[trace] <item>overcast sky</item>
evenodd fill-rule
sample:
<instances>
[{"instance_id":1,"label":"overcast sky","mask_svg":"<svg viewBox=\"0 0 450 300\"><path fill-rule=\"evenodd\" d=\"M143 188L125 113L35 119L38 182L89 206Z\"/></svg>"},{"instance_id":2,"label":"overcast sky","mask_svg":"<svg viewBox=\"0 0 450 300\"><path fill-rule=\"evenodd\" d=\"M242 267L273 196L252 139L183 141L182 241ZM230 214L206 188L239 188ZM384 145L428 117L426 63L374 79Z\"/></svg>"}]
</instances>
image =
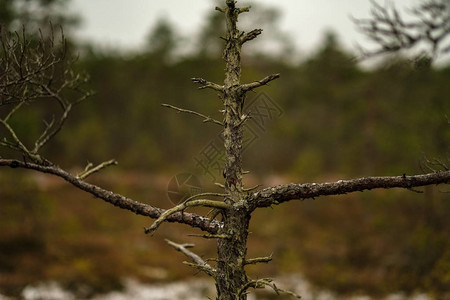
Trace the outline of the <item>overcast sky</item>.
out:
<instances>
[{"instance_id":1,"label":"overcast sky","mask_svg":"<svg viewBox=\"0 0 450 300\"><path fill-rule=\"evenodd\" d=\"M89 40L101 45L112 48L132 50L142 46L148 33L157 20L166 16L179 32L186 36L195 32L204 21L209 12L213 11L216 2L212 0L72 0L71 9L78 13L83 20L82 25L78 31L78 36L84 40ZM323 36L324 31L331 29L338 33L345 47L354 48L357 42L362 44L365 40L357 32L349 17L349 16L362 17L367 16L370 9L370 0L250 0L244 2L251 4L261 4L278 7L282 14L280 27L291 36L300 50L308 52L316 46ZM411 7L418 0L390 0L399 8ZM378 0L380 4L387 0ZM264 23L260 27L264 29Z\"/></svg>"}]
</instances>

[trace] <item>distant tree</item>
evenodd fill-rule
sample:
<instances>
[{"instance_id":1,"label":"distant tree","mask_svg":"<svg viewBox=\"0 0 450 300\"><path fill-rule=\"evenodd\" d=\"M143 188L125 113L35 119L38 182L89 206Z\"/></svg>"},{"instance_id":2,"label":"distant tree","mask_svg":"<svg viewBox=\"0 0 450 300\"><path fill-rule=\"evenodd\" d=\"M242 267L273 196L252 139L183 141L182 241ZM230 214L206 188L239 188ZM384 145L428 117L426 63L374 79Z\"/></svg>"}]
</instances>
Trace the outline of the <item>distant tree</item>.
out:
<instances>
[{"instance_id":1,"label":"distant tree","mask_svg":"<svg viewBox=\"0 0 450 300\"><path fill-rule=\"evenodd\" d=\"M83 171L77 174L70 173L43 156L41 150L60 131L72 108L91 94L83 89L84 77L72 71L65 57L64 44L60 47L42 40L35 46L27 42L26 37L15 37L3 32L2 39L3 52L0 61L1 106L4 110L1 115L0 124L5 135L0 144L18 153L18 157L0 158L0 166L29 169L58 176L76 187L118 207L140 215L156 219L151 226L145 229L145 233L152 234L163 222L177 222L202 230L204 238L217 240L217 258L214 265L190 251L192 245L167 242L173 247L188 257L192 262L188 264L214 278L217 291L217 299L246 299L248 290L270 287L277 293L285 293L299 297L292 292L281 289L269 278L252 279L246 274L245 266L272 261L270 257L247 258L247 242L251 216L257 209L269 207L293 200L305 200L321 196L336 195L381 188L402 188L412 190L416 187L450 183L450 170L442 161L436 165L442 169L421 175L402 175L391 177L368 177L324 183L291 183L262 189L244 187L242 180L244 173L242 169L243 135L244 125L251 117L243 112L243 104L247 93L265 85L278 78L280 74L274 74L250 83L241 84L241 46L261 35L262 29L257 29L246 32L237 29L238 15L250 11L250 7L237 7L235 0L225 0L225 7L215 7L225 18L226 24L225 47L223 55L226 65L224 84L217 84L201 78L192 78L193 82L200 85L200 89L211 89L217 92L223 106L223 120L217 120L201 113L168 105L164 105L179 112L187 113L200 117L204 122L219 125L223 133L225 151L224 184L217 183L224 189L222 193L200 193L167 210L139 202L87 182L88 176L116 163L115 159L96 165L88 164ZM60 112L59 116L44 123L41 134L31 143L23 142L13 125L20 121L19 111L26 105L51 100L58 105ZM210 217L186 212L188 208L205 207L213 209ZM57 77L56 70L63 70L62 77Z\"/></svg>"},{"instance_id":2,"label":"distant tree","mask_svg":"<svg viewBox=\"0 0 450 300\"><path fill-rule=\"evenodd\" d=\"M75 26L78 22L78 18L73 14L68 12L67 7L70 0L0 0L0 24L8 30L13 31L21 30L21 26L25 26L30 31L41 29L44 33L48 33L51 29L50 22L54 27L63 26L67 32L74 24Z\"/></svg>"},{"instance_id":3,"label":"distant tree","mask_svg":"<svg viewBox=\"0 0 450 300\"><path fill-rule=\"evenodd\" d=\"M414 61L420 65L427 64L445 55L450 52L450 3L446 0L425 0L415 7L409 10L409 15L406 20L404 16L393 4L383 6L379 4L374 0L371 0L372 6L371 17L366 19L353 19L363 34L376 45L374 49L368 50L362 49L363 57L370 57L385 54L409 51L412 52L415 57Z\"/></svg>"},{"instance_id":4,"label":"distant tree","mask_svg":"<svg viewBox=\"0 0 450 300\"><path fill-rule=\"evenodd\" d=\"M150 53L163 59L166 60L172 56L176 46L177 46L177 38L174 30L172 25L165 19L160 19L150 33L147 39L147 48Z\"/></svg>"}]
</instances>

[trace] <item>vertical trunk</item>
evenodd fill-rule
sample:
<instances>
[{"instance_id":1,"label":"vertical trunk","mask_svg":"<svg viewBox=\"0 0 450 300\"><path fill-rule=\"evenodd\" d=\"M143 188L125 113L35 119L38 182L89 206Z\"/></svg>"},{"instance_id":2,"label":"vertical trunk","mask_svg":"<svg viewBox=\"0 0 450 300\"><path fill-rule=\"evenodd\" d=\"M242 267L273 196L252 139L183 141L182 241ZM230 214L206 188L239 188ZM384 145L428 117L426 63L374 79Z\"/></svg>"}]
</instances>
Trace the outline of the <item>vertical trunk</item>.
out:
<instances>
[{"instance_id":1,"label":"vertical trunk","mask_svg":"<svg viewBox=\"0 0 450 300\"><path fill-rule=\"evenodd\" d=\"M224 226L221 233L230 237L218 240L218 258L216 280L216 286L219 300L246 299L245 293L238 298L239 292L248 281L244 268L250 215L246 208L238 204L243 199L242 184L242 141L243 135L241 117L241 106L243 99L240 84L241 69L240 56L241 46L240 33L236 26L239 12L235 5L234 0L226 0L227 6L225 10L227 26L226 46L223 55L226 65L226 73L224 83L224 101L225 111L224 122L225 126L224 133L224 140L226 155L224 174L225 178L225 189L228 196L226 201L234 205L233 209L225 212L223 218Z\"/></svg>"},{"instance_id":2,"label":"vertical trunk","mask_svg":"<svg viewBox=\"0 0 450 300\"><path fill-rule=\"evenodd\" d=\"M224 84L225 91L224 92L225 118L224 140L226 153L226 160L224 173L226 190L230 195L232 201L237 202L240 200L242 187L242 138L243 136L240 116L241 112L241 104L243 100L240 90L241 64L240 59L241 46L239 38L240 33L236 26L239 13L233 1L227 0L226 17L227 27L226 46L223 55L226 65L226 72Z\"/></svg>"},{"instance_id":3,"label":"vertical trunk","mask_svg":"<svg viewBox=\"0 0 450 300\"><path fill-rule=\"evenodd\" d=\"M250 215L243 206L241 210L237 209L230 212L224 219L225 224L223 232L231 237L228 239L220 239L218 242L218 258L216 278L216 287L218 295L217 300L228 300L233 299L246 300L246 294L244 293L238 298L239 291L243 288L248 281L244 268L246 253L246 247Z\"/></svg>"}]
</instances>

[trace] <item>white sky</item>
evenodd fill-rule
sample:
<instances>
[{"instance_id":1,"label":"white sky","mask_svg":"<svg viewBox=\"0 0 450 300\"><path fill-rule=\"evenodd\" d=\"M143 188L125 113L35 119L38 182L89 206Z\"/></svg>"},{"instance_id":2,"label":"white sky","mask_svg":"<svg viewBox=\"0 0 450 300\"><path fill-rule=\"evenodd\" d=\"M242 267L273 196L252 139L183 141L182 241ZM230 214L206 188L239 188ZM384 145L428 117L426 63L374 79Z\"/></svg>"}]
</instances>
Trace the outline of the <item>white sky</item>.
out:
<instances>
[{"instance_id":1,"label":"white sky","mask_svg":"<svg viewBox=\"0 0 450 300\"><path fill-rule=\"evenodd\" d=\"M143 45L146 36L156 21L166 16L183 36L194 33L205 20L208 13L214 10L216 1L210 0L72 0L71 9L79 14L82 18L82 25L77 33L81 39L92 41L97 44L116 49L133 50ZM282 13L280 27L292 37L300 50L309 52L321 41L324 31L331 29L338 33L343 45L353 49L357 43L364 43L364 38L356 30L349 16L362 17L367 16L370 9L370 0L248 0L244 3L256 3L277 7ZM400 9L410 7L417 3L417 0L390 0ZM378 2L384 4L386 0L378 0ZM259 26L264 30L264 23Z\"/></svg>"}]
</instances>

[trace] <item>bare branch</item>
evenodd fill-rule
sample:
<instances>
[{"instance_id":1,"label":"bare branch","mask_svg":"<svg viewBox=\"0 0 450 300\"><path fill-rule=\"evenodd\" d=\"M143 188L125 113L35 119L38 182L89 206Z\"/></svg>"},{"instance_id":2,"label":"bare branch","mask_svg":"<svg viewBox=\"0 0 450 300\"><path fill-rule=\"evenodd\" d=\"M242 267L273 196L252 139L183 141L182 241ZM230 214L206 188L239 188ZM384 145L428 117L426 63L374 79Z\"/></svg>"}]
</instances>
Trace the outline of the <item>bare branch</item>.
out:
<instances>
[{"instance_id":1,"label":"bare branch","mask_svg":"<svg viewBox=\"0 0 450 300\"><path fill-rule=\"evenodd\" d=\"M273 74L266 77L261 80L253 82L248 84L244 84L241 86L243 91L246 92L250 91L256 88L266 85L270 82L280 77L280 74Z\"/></svg>"},{"instance_id":2,"label":"bare branch","mask_svg":"<svg viewBox=\"0 0 450 300\"><path fill-rule=\"evenodd\" d=\"M244 263L245 265L261 263L269 263L273 259L271 253L271 255L267 257L263 257L248 259L246 259Z\"/></svg>"},{"instance_id":3,"label":"bare branch","mask_svg":"<svg viewBox=\"0 0 450 300\"><path fill-rule=\"evenodd\" d=\"M192 78L191 80L195 83L197 83L201 85L199 88L200 89L205 89L207 88L215 90L220 92L224 92L224 87L218 84L207 81L205 79L199 78Z\"/></svg>"},{"instance_id":4,"label":"bare branch","mask_svg":"<svg viewBox=\"0 0 450 300\"><path fill-rule=\"evenodd\" d=\"M239 14L246 12L249 12L251 8L251 6L245 6L247 7L243 7L239 8Z\"/></svg>"},{"instance_id":5,"label":"bare branch","mask_svg":"<svg viewBox=\"0 0 450 300\"><path fill-rule=\"evenodd\" d=\"M430 160L425 155L422 163L422 161L420 162L422 170L424 165L429 171L436 172L438 169L448 171L450 170L449 165L448 167L445 163L438 159L434 159Z\"/></svg>"},{"instance_id":6,"label":"bare branch","mask_svg":"<svg viewBox=\"0 0 450 300\"><path fill-rule=\"evenodd\" d=\"M178 244L171 241L167 239L164 239L167 243L178 251L181 252L186 256L191 259L194 263L194 264L189 263L185 263L196 268L204 272L208 275L212 277L214 277L217 271L204 261L201 257L186 248L191 248L195 246L192 244Z\"/></svg>"},{"instance_id":7,"label":"bare branch","mask_svg":"<svg viewBox=\"0 0 450 300\"><path fill-rule=\"evenodd\" d=\"M72 107L71 103L70 105L67 105L63 113L60 118L59 122L54 127L54 122L51 122L45 129L41 136L36 140L35 145L33 152L37 153L40 149L54 137L61 129L67 119Z\"/></svg>"},{"instance_id":8,"label":"bare branch","mask_svg":"<svg viewBox=\"0 0 450 300\"><path fill-rule=\"evenodd\" d=\"M231 237L231 236L223 234L214 234L216 235L210 234L189 234L188 236L204 238L205 239L230 239Z\"/></svg>"},{"instance_id":9,"label":"bare branch","mask_svg":"<svg viewBox=\"0 0 450 300\"><path fill-rule=\"evenodd\" d=\"M239 300L242 295L246 293L249 288L259 289L263 289L267 286L273 289L278 296L280 293L284 293L293 297L300 299L302 297L293 292L283 289L277 287L275 283L273 283L273 279L269 278L263 278L265 279L252 280L248 282L241 288L235 300Z\"/></svg>"},{"instance_id":10,"label":"bare branch","mask_svg":"<svg viewBox=\"0 0 450 300\"><path fill-rule=\"evenodd\" d=\"M180 108L167 104L162 104L162 106L170 108L175 110L179 112L191 114L201 117L205 120L202 121L205 123L209 122L222 126L224 126L225 125L221 122L210 117L197 112L185 109Z\"/></svg>"},{"instance_id":11,"label":"bare branch","mask_svg":"<svg viewBox=\"0 0 450 300\"><path fill-rule=\"evenodd\" d=\"M43 164L43 159L36 153L34 153L27 148L21 141L14 130L9 124L6 120L10 117L11 113L4 119L0 119L0 124L2 124L8 132L12 138L13 142L6 141L6 137L4 140L0 145L5 146L9 148L14 150L19 151L24 155L28 157L34 162L39 164ZM21 105L20 102L13 111Z\"/></svg>"},{"instance_id":12,"label":"bare branch","mask_svg":"<svg viewBox=\"0 0 450 300\"><path fill-rule=\"evenodd\" d=\"M213 184L223 189L225 189L225 186L223 184L219 183L218 184L217 182Z\"/></svg>"},{"instance_id":13,"label":"bare branch","mask_svg":"<svg viewBox=\"0 0 450 300\"><path fill-rule=\"evenodd\" d=\"M257 185L256 185L250 188L244 188L243 191L246 192L250 192L259 188L263 185L259 184Z\"/></svg>"},{"instance_id":14,"label":"bare branch","mask_svg":"<svg viewBox=\"0 0 450 300\"><path fill-rule=\"evenodd\" d=\"M186 201L172 208L167 210L159 216L157 220L148 228L145 229L145 233L148 234L154 232L163 222L167 220L168 217L178 212L182 212L186 209L190 207L207 207L219 209L224 210L230 209L232 207L226 203L221 201L217 201L206 199L199 199L197 200Z\"/></svg>"},{"instance_id":15,"label":"bare branch","mask_svg":"<svg viewBox=\"0 0 450 300\"><path fill-rule=\"evenodd\" d=\"M249 41L254 39L261 34L263 30L261 29L256 29L251 31L247 33L245 33L243 32L241 37L239 41L241 45Z\"/></svg>"},{"instance_id":16,"label":"bare branch","mask_svg":"<svg viewBox=\"0 0 450 300\"><path fill-rule=\"evenodd\" d=\"M210 210L206 216L212 215L209 217L210 221L214 220L218 215L222 213L222 211L217 209L214 209Z\"/></svg>"},{"instance_id":17,"label":"bare branch","mask_svg":"<svg viewBox=\"0 0 450 300\"><path fill-rule=\"evenodd\" d=\"M16 160L0 159L0 167L5 166L13 168L24 168L58 176L76 187L93 195L113 205L133 212L139 215L145 216L156 219L166 212L166 210L142 203L133 200L84 181L56 166L44 166L39 164L23 162ZM216 234L219 228L222 227L222 223L215 220L211 221L207 218L191 213L178 213L180 212L169 215L165 220L165 221L185 224L195 228L198 228L209 233Z\"/></svg>"},{"instance_id":18,"label":"bare branch","mask_svg":"<svg viewBox=\"0 0 450 300\"><path fill-rule=\"evenodd\" d=\"M357 191L361 191L382 188L386 189L393 188L401 188L410 189L418 186L445 184L450 182L450 171L442 171L421 175L410 176L382 177L369 177L350 180L340 180L336 182L326 183L287 184L274 187L266 188L249 195L248 201L253 208L262 207L266 207L297 199L305 199L329 195L338 195L345 194Z\"/></svg>"},{"instance_id":19,"label":"bare branch","mask_svg":"<svg viewBox=\"0 0 450 300\"><path fill-rule=\"evenodd\" d=\"M197 198L204 197L226 197L227 195L228 194L220 193L206 192L208 193L202 193L196 194L192 196L183 201L186 202L187 202Z\"/></svg>"},{"instance_id":20,"label":"bare branch","mask_svg":"<svg viewBox=\"0 0 450 300\"><path fill-rule=\"evenodd\" d=\"M225 13L225 9L224 9L220 7L215 7L215 11L216 10L222 13Z\"/></svg>"},{"instance_id":21,"label":"bare branch","mask_svg":"<svg viewBox=\"0 0 450 300\"><path fill-rule=\"evenodd\" d=\"M61 28L61 44L56 46L53 31L49 38L44 38L42 33L36 41L28 39L24 28L22 33L13 35L5 32L1 32L1 44L3 52L0 58L0 65L2 69L0 76L0 105L16 103L1 123L7 130L13 141L3 140L2 145L18 151L36 163L41 164L48 163L38 153L41 148L57 135L64 124L73 106L90 96L90 93L82 90L80 86L87 81L87 77L76 73L71 69L71 64L66 57L66 42ZM34 143L34 148L27 147L8 122L13 115L17 114L23 103L31 103L35 101L49 99L56 101L63 111L55 123L55 117L48 123L44 121L45 127ZM68 90L79 94L78 98L69 100L64 96ZM57 72L62 68L65 72Z\"/></svg>"},{"instance_id":22,"label":"bare branch","mask_svg":"<svg viewBox=\"0 0 450 300\"><path fill-rule=\"evenodd\" d=\"M87 166L84 171L77 175L76 177L82 180L86 179L88 177L93 174L102 170L103 169L113 165L117 165L119 163L115 160L110 160L100 164L95 167L90 163Z\"/></svg>"}]
</instances>

